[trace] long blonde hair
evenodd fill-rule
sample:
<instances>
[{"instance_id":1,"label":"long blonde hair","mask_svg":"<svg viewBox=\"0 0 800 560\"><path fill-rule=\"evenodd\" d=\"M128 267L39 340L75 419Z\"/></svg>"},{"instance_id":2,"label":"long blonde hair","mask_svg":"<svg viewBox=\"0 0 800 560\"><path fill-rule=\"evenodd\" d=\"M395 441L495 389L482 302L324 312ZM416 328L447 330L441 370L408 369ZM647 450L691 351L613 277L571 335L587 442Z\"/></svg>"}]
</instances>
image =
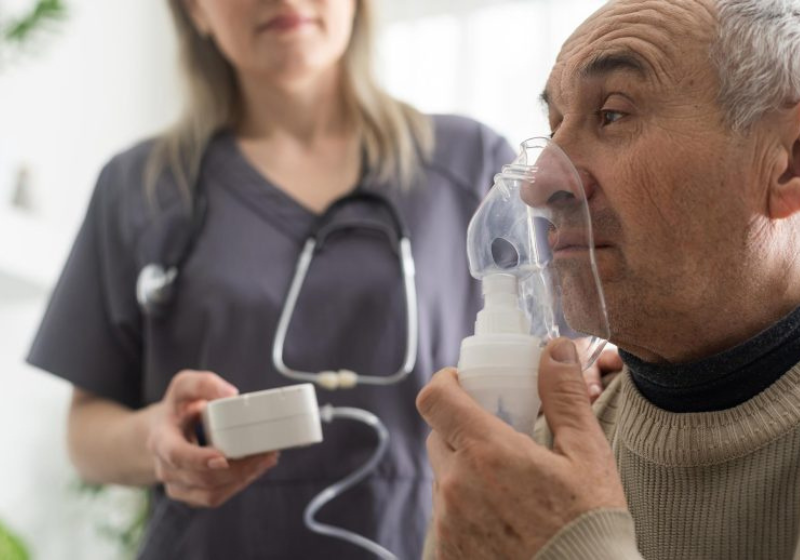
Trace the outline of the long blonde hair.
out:
<instances>
[{"instance_id":1,"label":"long blonde hair","mask_svg":"<svg viewBox=\"0 0 800 560\"><path fill-rule=\"evenodd\" d=\"M410 106L393 98L378 86L374 76L372 60L375 26L374 0L356 0L356 10L350 42L343 56L343 80L345 101L365 149L367 166L375 179L409 188L419 176L421 163L430 157L433 149L433 128L429 118ZM160 175L165 171L170 172L181 191L190 196L199 172L204 151L209 141L218 130L235 126L241 116L239 110L240 96L235 71L210 38L204 37L197 31L185 9L182 0L168 0L177 30L182 66L186 81L187 103L183 117L170 129L157 138L145 169L145 182L151 194Z\"/></svg>"}]
</instances>

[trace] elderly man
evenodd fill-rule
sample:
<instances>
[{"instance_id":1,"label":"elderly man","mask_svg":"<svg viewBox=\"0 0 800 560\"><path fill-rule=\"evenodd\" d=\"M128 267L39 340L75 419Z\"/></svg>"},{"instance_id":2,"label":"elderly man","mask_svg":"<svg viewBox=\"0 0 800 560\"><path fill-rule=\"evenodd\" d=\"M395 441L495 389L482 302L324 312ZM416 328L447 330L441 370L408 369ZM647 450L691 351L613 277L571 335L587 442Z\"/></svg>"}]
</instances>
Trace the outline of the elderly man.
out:
<instances>
[{"instance_id":1,"label":"elderly man","mask_svg":"<svg viewBox=\"0 0 800 560\"><path fill-rule=\"evenodd\" d=\"M582 172L594 225L597 261L606 294L611 329L627 366L591 410L571 342L559 340L549 345L542 359L538 383L548 428L537 444L479 408L459 387L454 370L440 371L418 397L418 408L433 430L427 446L436 476L431 554L439 558L584 559L791 559L800 535L800 78L800 0L620 0L607 5L580 27L563 47L544 94L554 138Z\"/></svg>"}]
</instances>

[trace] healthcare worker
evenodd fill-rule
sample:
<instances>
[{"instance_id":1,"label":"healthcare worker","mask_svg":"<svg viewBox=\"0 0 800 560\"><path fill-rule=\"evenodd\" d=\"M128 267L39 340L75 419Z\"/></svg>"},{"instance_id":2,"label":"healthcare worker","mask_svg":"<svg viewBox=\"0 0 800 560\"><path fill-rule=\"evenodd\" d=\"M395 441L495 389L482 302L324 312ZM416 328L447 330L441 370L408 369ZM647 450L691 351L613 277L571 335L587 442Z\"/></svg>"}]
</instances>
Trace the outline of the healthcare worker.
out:
<instances>
[{"instance_id":1,"label":"healthcare worker","mask_svg":"<svg viewBox=\"0 0 800 560\"><path fill-rule=\"evenodd\" d=\"M323 210L346 193L356 190L378 193L390 201L409 230L416 271L419 334L415 368L405 380L389 386L364 385L334 392L318 390L319 403L362 408L378 415L390 430L390 448L372 477L324 507L318 519L371 538L404 559L419 558L431 503L431 478L424 453L427 430L414 408L415 397L434 371L457 360L460 340L469 334L482 297L468 273L465 249L466 226L499 168L515 156L508 144L488 128L465 118L423 115L379 90L370 71L373 0L172 0L189 93L187 112L175 128L117 156L102 170L83 225L31 349L29 362L70 381L75 387L69 418L69 452L79 472L87 481L152 487L151 510L140 559L372 558L353 544L313 534L303 526L303 508L322 488L360 467L376 447L375 433L357 423L337 422L325 426L323 444L236 460L195 442L198 414L207 400L294 383L276 371L271 355L277 324L303 243ZM286 365L302 371L349 370L371 375L390 375L401 365L407 345L404 290L387 210L354 201L333 220L341 226L312 261L287 332L283 354ZM166 263L178 271L164 297L137 298L137 280L151 263Z\"/></svg>"}]
</instances>

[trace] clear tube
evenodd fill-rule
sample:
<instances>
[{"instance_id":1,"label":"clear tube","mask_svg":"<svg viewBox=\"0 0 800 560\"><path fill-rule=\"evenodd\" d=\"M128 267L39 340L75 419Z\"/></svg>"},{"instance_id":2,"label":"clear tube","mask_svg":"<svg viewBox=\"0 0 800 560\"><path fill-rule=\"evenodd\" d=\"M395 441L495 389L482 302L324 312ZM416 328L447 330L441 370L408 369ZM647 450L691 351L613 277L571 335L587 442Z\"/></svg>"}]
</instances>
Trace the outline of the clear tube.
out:
<instances>
[{"instance_id":1,"label":"clear tube","mask_svg":"<svg viewBox=\"0 0 800 560\"><path fill-rule=\"evenodd\" d=\"M329 422L336 418L341 418L359 421L373 428L378 436L379 442L377 448L371 457L364 465L343 479L326 488L309 503L304 512L304 521L308 529L319 534L344 540L367 550L383 560L397 560L396 556L378 544L362 536L347 530L317 522L314 518L317 512L326 504L370 475L377 466L388 448L389 432L377 416L364 410L347 407L339 407L335 408L330 405L326 405L320 408L320 416L323 421Z\"/></svg>"}]
</instances>

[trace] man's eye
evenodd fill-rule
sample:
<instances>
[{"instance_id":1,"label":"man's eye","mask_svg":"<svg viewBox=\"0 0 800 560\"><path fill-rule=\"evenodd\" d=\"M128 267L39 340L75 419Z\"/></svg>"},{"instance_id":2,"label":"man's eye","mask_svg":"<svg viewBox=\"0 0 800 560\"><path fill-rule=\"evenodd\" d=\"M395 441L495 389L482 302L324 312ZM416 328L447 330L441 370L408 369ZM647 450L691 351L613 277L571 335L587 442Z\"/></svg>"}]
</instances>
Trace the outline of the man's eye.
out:
<instances>
[{"instance_id":1,"label":"man's eye","mask_svg":"<svg viewBox=\"0 0 800 560\"><path fill-rule=\"evenodd\" d=\"M600 111L600 118L602 126L606 126L614 123L626 116L626 113L618 111L604 109Z\"/></svg>"}]
</instances>

